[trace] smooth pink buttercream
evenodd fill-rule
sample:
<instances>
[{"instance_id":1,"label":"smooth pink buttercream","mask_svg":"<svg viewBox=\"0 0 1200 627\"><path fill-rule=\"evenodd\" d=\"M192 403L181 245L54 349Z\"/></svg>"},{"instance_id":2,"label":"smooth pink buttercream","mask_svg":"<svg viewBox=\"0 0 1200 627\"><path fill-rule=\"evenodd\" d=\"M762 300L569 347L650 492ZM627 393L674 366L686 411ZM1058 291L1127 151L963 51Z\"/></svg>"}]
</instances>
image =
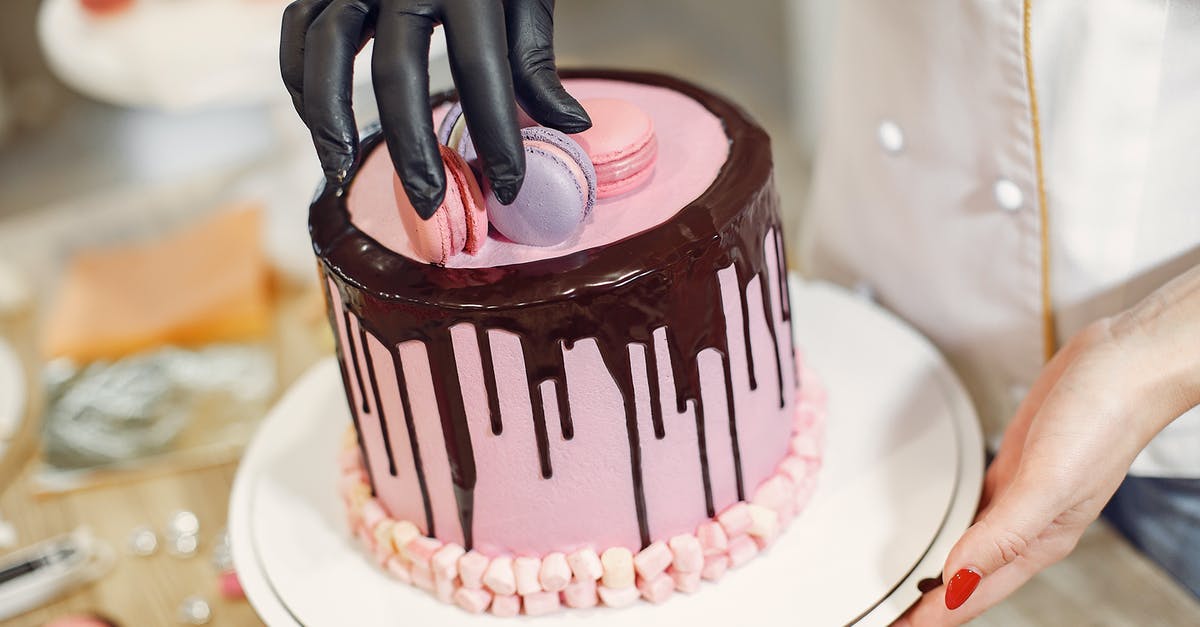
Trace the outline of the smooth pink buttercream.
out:
<instances>
[{"instance_id":1,"label":"smooth pink buttercream","mask_svg":"<svg viewBox=\"0 0 1200 627\"><path fill-rule=\"evenodd\" d=\"M563 83L576 98L613 98L628 101L647 113L653 121L657 138L657 164L645 184L626 194L597 202L591 218L576 236L557 246L541 247L517 244L502 238L489 237L476 255L458 254L445 261L448 267L492 267L557 257L609 244L661 224L705 191L715 178L728 156L728 140L719 119L693 99L667 88L602 79L569 79ZM394 170L385 145L381 144L364 162L349 193L348 206L352 222L371 237L393 251L417 260L423 260L406 237L392 184ZM435 127L449 107L444 106L435 111Z\"/></svg>"}]
</instances>

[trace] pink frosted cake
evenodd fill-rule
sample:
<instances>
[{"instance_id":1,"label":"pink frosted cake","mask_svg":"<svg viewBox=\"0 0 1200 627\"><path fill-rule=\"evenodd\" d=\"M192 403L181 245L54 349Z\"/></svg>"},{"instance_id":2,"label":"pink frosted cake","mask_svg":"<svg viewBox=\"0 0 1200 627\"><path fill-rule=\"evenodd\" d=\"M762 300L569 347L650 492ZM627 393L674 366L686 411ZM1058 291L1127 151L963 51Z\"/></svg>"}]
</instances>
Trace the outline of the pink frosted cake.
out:
<instances>
[{"instance_id":1,"label":"pink frosted cake","mask_svg":"<svg viewBox=\"0 0 1200 627\"><path fill-rule=\"evenodd\" d=\"M665 76L623 72L565 72L567 89L578 98L622 99L649 115L658 143L652 173L598 201L576 235L556 246L523 246L492 231L473 254L455 254L442 265L426 264L414 251L402 222L391 163L378 134L367 138L345 191L326 188L313 204L310 220L354 428L342 461L342 488L353 531L386 572L473 612L542 614L564 607L621 606L643 599L659 603L675 592L689 593L763 551L808 501L820 462L823 398L793 350L778 201L767 134L734 105L696 86ZM435 118L446 117L453 95L435 98Z\"/></svg>"}]
</instances>

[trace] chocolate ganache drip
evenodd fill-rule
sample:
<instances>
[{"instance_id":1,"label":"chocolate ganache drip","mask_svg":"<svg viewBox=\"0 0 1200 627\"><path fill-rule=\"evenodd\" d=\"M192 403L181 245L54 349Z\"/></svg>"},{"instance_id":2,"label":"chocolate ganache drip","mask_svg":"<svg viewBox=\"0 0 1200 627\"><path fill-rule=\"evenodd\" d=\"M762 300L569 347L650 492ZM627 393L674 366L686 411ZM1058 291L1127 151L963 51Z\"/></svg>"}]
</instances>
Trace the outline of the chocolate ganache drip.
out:
<instances>
[{"instance_id":1,"label":"chocolate ganache drip","mask_svg":"<svg viewBox=\"0 0 1200 627\"><path fill-rule=\"evenodd\" d=\"M630 345L643 346L654 437L666 437L654 334L664 327L678 412L694 409L707 514L716 515L709 473L699 353L710 348L721 354L729 430L738 498L745 499L729 343L718 270L735 268L750 388L759 388L754 363L766 357L752 352L748 290L757 278L763 313L774 344L774 370L782 408L790 381L785 382L776 326L773 292L779 295L787 339L791 336L778 198L774 188L768 135L737 107L689 83L661 75L615 71L571 71L563 76L640 82L667 87L697 100L723 122L730 144L729 157L708 190L661 225L609 245L556 258L493 268L446 268L417 262L391 251L357 229L350 221L344 191L326 187L311 207L310 231L325 274L338 288L364 416L369 408L350 328L350 317L392 353L430 535L433 521L398 345L415 340L425 344L433 377L433 385L466 548L471 548L476 467L451 332L455 324L472 324L480 352L492 434L511 428L512 417L501 416L489 330L507 331L519 337L526 368L541 477L553 476L553 445L547 433L545 406L556 406L563 439L575 437L563 351L583 339L593 338L623 400L637 521L643 546L650 543ZM377 415L383 417L366 336L361 341ZM347 180L350 185L361 161L382 142L377 132L364 139L359 159ZM348 395L351 384L342 354L338 354ZM778 269L773 286L767 262L771 254ZM450 92L433 97L435 107L453 98ZM361 447L360 415L351 407ZM388 443L389 468L396 472ZM552 386L554 399L541 398Z\"/></svg>"}]
</instances>

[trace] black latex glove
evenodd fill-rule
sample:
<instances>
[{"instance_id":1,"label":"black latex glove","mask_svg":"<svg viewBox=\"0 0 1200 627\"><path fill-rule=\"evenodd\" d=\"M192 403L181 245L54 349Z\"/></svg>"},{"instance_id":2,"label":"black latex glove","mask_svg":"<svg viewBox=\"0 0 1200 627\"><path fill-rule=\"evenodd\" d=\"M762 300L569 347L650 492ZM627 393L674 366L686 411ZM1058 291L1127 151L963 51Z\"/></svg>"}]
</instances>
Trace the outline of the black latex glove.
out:
<instances>
[{"instance_id":1,"label":"black latex glove","mask_svg":"<svg viewBox=\"0 0 1200 627\"><path fill-rule=\"evenodd\" d=\"M497 198L506 205L514 199L524 179L525 165L515 106L516 101L536 122L571 134L588 129L591 123L582 106L564 90L556 72L552 45L554 0L297 0L287 7L283 17L280 58L282 76L300 116L309 127L326 176L333 184L341 184L358 151L358 133L351 106L353 59L371 37L375 38L372 74L384 135L395 167L418 214L430 218L445 195L445 174L437 146L429 100L428 57L431 33L438 23L445 26L451 70L472 138Z\"/></svg>"}]
</instances>

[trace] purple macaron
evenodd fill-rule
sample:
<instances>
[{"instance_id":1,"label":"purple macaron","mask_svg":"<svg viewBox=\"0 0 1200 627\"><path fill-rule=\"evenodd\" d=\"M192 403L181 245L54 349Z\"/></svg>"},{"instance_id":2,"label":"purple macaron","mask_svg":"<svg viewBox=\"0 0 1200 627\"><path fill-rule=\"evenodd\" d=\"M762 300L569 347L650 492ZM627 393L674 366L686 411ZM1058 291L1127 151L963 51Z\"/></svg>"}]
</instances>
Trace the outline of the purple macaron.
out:
<instances>
[{"instance_id":1,"label":"purple macaron","mask_svg":"<svg viewBox=\"0 0 1200 627\"><path fill-rule=\"evenodd\" d=\"M508 239L518 243L537 246L552 246L565 242L577 233L592 211L596 197L596 175L592 163L578 143L559 131L540 126L524 128L521 132L526 155L526 173L523 185L514 201L508 205L501 204L491 191L489 186L485 186L485 200L490 224Z\"/></svg>"}]
</instances>

